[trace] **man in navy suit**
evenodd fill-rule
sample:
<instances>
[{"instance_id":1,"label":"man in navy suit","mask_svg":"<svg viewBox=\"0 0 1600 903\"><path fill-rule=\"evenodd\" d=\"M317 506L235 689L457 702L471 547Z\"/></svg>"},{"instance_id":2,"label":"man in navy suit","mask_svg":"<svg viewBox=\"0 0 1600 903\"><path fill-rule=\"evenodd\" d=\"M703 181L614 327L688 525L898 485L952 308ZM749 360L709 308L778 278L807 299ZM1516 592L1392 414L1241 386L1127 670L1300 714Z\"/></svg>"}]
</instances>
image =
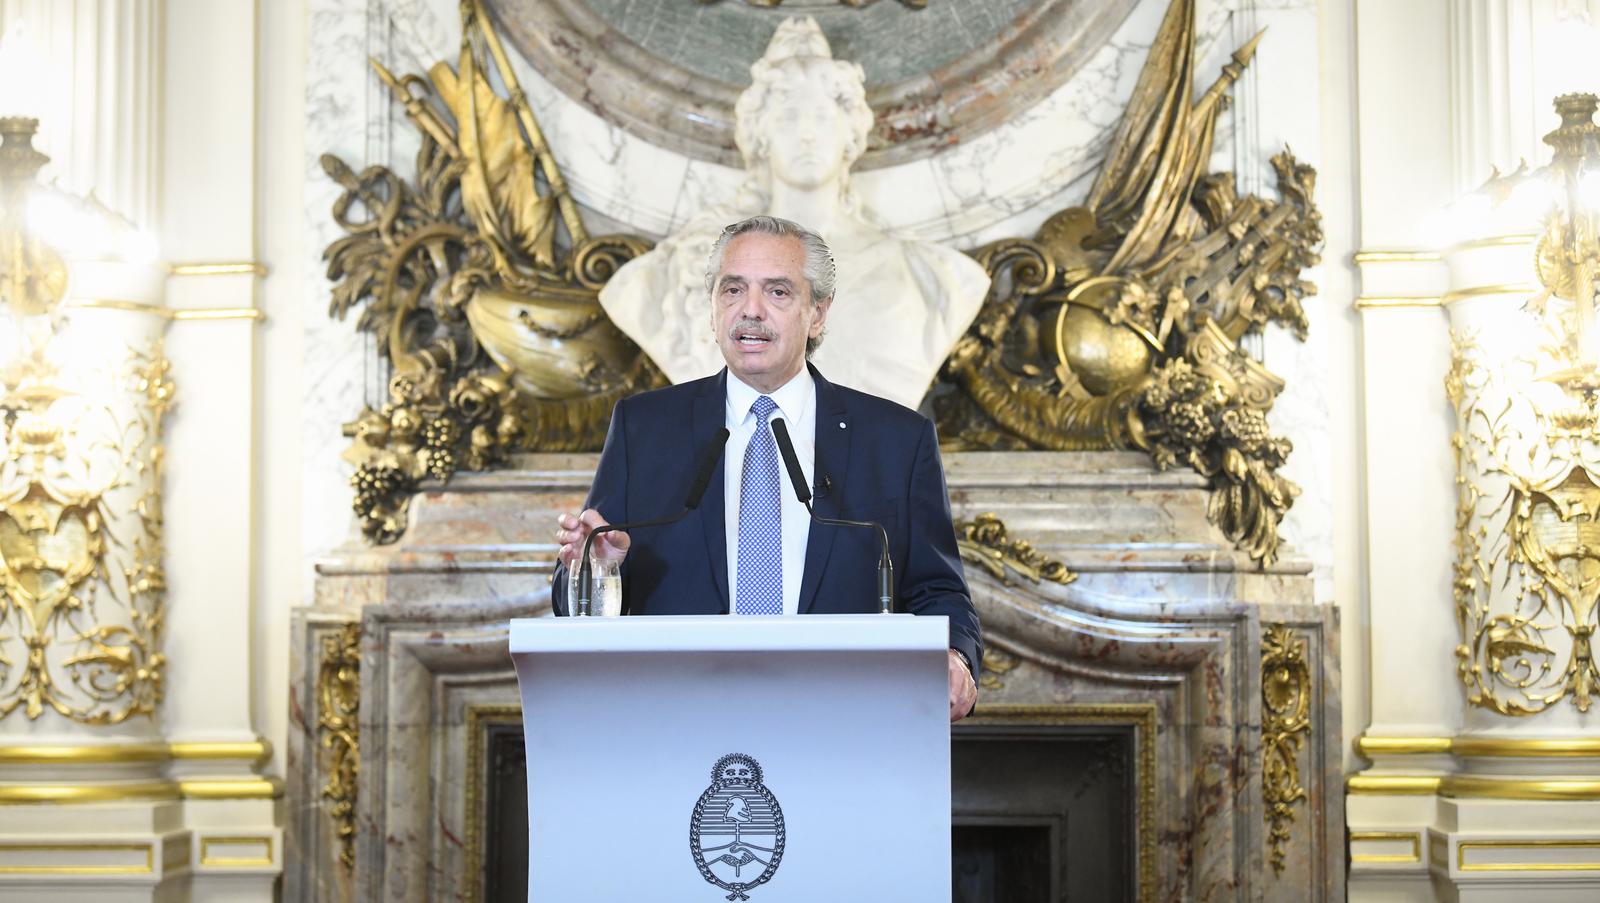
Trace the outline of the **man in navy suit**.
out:
<instances>
[{"instance_id":1,"label":"man in navy suit","mask_svg":"<svg viewBox=\"0 0 1600 903\"><path fill-rule=\"evenodd\" d=\"M626 614L723 614L870 613L877 610L875 580L880 543L869 531L814 523L794 494L774 446L769 422L784 419L805 477L815 489L814 509L820 516L881 522L890 537L897 610L949 617L950 720L968 715L975 700L974 668L981 660L981 632L960 563L934 427L925 417L890 401L831 384L805 360L820 342L834 293L835 267L830 250L818 235L788 220L759 215L727 227L714 246L708 271L712 328L728 368L714 376L627 398L616 406L586 509L560 518L557 540L562 546L553 592L557 613L565 613L567 575L591 530L607 523L658 517L680 509L695 460L723 426L731 432L720 465L698 510L671 525L641 530L637 539L616 531L596 537L594 555L620 564Z\"/></svg>"}]
</instances>

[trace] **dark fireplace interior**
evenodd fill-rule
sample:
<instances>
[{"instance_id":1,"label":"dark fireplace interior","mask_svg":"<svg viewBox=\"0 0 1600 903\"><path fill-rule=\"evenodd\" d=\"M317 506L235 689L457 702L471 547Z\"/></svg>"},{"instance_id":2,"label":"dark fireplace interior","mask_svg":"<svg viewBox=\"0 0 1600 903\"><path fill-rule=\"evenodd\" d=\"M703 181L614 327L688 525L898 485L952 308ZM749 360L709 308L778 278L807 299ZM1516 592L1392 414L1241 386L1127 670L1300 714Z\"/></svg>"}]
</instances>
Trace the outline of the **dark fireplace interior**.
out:
<instances>
[{"instance_id":1,"label":"dark fireplace interior","mask_svg":"<svg viewBox=\"0 0 1600 903\"><path fill-rule=\"evenodd\" d=\"M1062 901L1134 901L1137 864L1133 728L1093 725L993 725L972 723L954 728L952 744L953 810L952 903L1040 903ZM496 723L487 726L484 786L486 808L484 898L485 903L524 903L527 898L527 807L524 744L520 723Z\"/></svg>"}]
</instances>

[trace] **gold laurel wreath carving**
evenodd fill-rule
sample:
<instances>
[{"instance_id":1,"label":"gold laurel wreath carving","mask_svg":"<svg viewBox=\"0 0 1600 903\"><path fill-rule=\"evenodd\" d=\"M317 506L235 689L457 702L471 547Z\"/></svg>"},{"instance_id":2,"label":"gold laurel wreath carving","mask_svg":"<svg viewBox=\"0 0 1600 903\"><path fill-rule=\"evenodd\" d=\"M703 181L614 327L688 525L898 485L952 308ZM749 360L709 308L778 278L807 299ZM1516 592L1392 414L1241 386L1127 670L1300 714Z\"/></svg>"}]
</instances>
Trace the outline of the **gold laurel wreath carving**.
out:
<instances>
[{"instance_id":1,"label":"gold laurel wreath carving","mask_svg":"<svg viewBox=\"0 0 1600 903\"><path fill-rule=\"evenodd\" d=\"M1269 831L1269 862L1276 874L1281 875L1285 867L1285 845L1292 837L1291 831L1295 818L1295 804L1308 798L1300 779L1299 752L1310 733L1311 676L1307 655L1308 640L1285 625L1263 625L1262 670L1262 690L1263 798Z\"/></svg>"},{"instance_id":2,"label":"gold laurel wreath carving","mask_svg":"<svg viewBox=\"0 0 1600 903\"><path fill-rule=\"evenodd\" d=\"M354 870L356 829L355 822L359 771L360 624L352 622L321 638L321 657L317 683L318 729L326 756L324 768L328 778L322 789L322 797L329 801L328 811L340 849L339 860L347 873Z\"/></svg>"}]
</instances>

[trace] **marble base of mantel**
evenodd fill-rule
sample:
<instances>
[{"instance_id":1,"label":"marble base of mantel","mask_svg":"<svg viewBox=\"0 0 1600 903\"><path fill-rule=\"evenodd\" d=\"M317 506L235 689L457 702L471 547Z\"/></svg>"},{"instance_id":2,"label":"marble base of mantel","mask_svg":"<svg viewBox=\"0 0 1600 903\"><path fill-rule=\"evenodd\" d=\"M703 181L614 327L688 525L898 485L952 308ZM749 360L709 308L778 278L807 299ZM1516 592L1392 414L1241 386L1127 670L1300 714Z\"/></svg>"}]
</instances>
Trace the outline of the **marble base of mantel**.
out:
<instances>
[{"instance_id":1,"label":"marble base of mantel","mask_svg":"<svg viewBox=\"0 0 1600 903\"><path fill-rule=\"evenodd\" d=\"M1337 612L1312 603L1310 565L1292 554L1261 570L1205 521L1206 485L1189 471L1155 472L1145 456L1129 453L955 453L944 456L953 509L958 520L992 512L1005 523L1012 539L1025 539L1078 574L1070 584L1003 582L969 565L968 575L990 647L976 725L1133 718L1151 779L1140 789L1139 900L1344 900L1344 863ZM516 715L517 688L506 648L506 620L548 614L556 513L580 507L594 469L595 455L528 455L501 472L456 475L449 486L417 497L404 538L380 549L354 542L319 564L314 604L295 612L289 755L291 819L286 893L293 900L478 899L483 860L481 724ZM1305 798L1291 804L1281 872L1272 867L1262 779L1262 649L1267 625L1285 625L1301 645L1309 678L1308 728L1287 741ZM323 640L352 621L360 622L360 759L354 873L343 871L326 797L328 754L318 722Z\"/></svg>"}]
</instances>

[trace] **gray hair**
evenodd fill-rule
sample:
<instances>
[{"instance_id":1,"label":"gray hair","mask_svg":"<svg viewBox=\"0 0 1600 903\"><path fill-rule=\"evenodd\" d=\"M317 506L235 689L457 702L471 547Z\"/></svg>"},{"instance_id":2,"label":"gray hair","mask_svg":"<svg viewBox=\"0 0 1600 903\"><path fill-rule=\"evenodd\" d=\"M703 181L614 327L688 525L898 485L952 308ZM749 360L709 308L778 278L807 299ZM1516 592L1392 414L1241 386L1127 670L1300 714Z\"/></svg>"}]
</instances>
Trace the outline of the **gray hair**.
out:
<instances>
[{"instance_id":1,"label":"gray hair","mask_svg":"<svg viewBox=\"0 0 1600 903\"><path fill-rule=\"evenodd\" d=\"M760 234L794 238L800 241L804 249L803 273L814 305L833 298L836 284L836 265L831 251L820 235L792 221L767 215L756 215L727 226L717 238L710 253L705 278L708 295L714 295L716 277L722 265L726 247L733 238L745 234ZM821 345L822 335L807 340L806 354L808 358Z\"/></svg>"}]
</instances>

